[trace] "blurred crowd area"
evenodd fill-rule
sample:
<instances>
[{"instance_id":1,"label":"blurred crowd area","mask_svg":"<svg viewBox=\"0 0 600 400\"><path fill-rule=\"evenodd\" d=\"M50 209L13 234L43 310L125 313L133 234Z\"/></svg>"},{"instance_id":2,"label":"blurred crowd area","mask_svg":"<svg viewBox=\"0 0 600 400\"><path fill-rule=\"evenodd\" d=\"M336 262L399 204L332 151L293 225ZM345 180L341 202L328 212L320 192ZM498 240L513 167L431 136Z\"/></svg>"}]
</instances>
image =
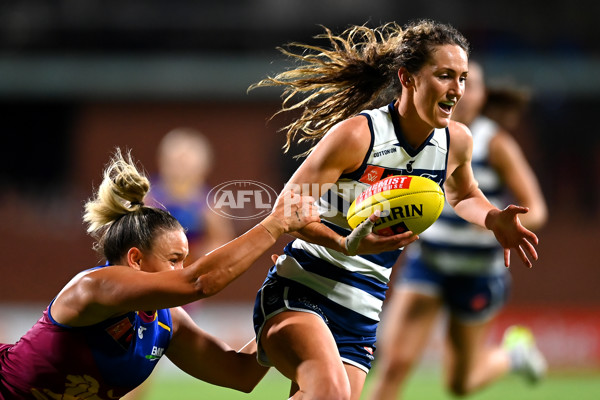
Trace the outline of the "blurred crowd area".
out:
<instances>
[{"instance_id":1,"label":"blurred crowd area","mask_svg":"<svg viewBox=\"0 0 600 400\"><path fill-rule=\"evenodd\" d=\"M124 0L117 2L82 0L31 0L0 2L0 221L0 242L2 246L0 302L48 302L73 274L99 262L81 219L84 202L101 181L101 171L115 146L130 149L150 174L156 172L156 150L162 135L179 125L198 129L211 140L215 155L214 167L208 180L213 186L230 180L254 180L279 190L299 163L281 151L285 136L277 130L287 122L281 118L269 119L280 103L279 94L268 90L246 91L249 85L287 66L276 47L292 41L317 43L322 24L339 32L351 24L377 25L394 20L402 25L412 19L429 18L451 23L465 34L473 46L472 56L483 64L490 88L515 88L527 92L531 99L523 119L510 128L539 177L550 208L550 223L540 232L539 261L532 271L513 261L516 304L600 306L600 270L594 247L600 235L600 139L596 132L597 99L600 94L600 27L595 20L600 4L550 1L486 3L429 1L423 2L370 0L298 1L263 0L245 1ZM210 301L252 301L270 263L268 253L241 279ZM233 222L238 235L259 221L239 220ZM280 251L286 240L280 240L273 250Z\"/></svg>"}]
</instances>

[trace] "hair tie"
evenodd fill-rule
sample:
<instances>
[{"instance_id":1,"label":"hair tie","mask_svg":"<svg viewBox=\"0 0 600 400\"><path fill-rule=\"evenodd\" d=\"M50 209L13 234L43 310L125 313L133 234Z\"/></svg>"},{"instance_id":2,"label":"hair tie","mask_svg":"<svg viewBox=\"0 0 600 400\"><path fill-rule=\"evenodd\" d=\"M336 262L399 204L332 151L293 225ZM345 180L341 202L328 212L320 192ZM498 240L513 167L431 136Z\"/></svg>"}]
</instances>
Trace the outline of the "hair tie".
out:
<instances>
[{"instance_id":1,"label":"hair tie","mask_svg":"<svg viewBox=\"0 0 600 400\"><path fill-rule=\"evenodd\" d=\"M130 203L130 207L137 206L144 206L144 205L143 201L133 201L131 202Z\"/></svg>"}]
</instances>

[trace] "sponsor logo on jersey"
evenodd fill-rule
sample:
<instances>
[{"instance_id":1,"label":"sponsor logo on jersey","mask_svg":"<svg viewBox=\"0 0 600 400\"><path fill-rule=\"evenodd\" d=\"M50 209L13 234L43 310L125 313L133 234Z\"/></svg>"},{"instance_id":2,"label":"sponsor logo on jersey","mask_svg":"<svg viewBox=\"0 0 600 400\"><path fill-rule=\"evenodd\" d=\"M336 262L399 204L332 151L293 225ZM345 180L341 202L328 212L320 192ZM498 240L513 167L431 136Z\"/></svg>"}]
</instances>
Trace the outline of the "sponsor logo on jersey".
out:
<instances>
[{"instance_id":1,"label":"sponsor logo on jersey","mask_svg":"<svg viewBox=\"0 0 600 400\"><path fill-rule=\"evenodd\" d=\"M155 346L154 345L151 354L145 356L146 359L153 361L157 360L161 358L164 352L164 348Z\"/></svg>"},{"instance_id":2,"label":"sponsor logo on jersey","mask_svg":"<svg viewBox=\"0 0 600 400\"><path fill-rule=\"evenodd\" d=\"M395 153L397 152L397 148L395 147L392 148L384 149L383 150L374 152L373 155L374 158L378 158L386 155Z\"/></svg>"},{"instance_id":3,"label":"sponsor logo on jersey","mask_svg":"<svg viewBox=\"0 0 600 400\"><path fill-rule=\"evenodd\" d=\"M412 181L412 177L408 176L403 176L401 177L396 177L385 180L380 181L372 185L361 193L356 199L356 203L357 205L361 203L366 199L373 196L380 196L393 190L402 189L406 189L410 188L410 182ZM386 198L382 197L379 200L383 200Z\"/></svg>"},{"instance_id":4,"label":"sponsor logo on jersey","mask_svg":"<svg viewBox=\"0 0 600 400\"><path fill-rule=\"evenodd\" d=\"M367 166L364 173L363 174L359 180L360 181L364 183L371 184L371 185L381 179L385 171L385 169L381 167L375 166Z\"/></svg>"},{"instance_id":5,"label":"sponsor logo on jersey","mask_svg":"<svg viewBox=\"0 0 600 400\"><path fill-rule=\"evenodd\" d=\"M143 339L144 335L143 331L147 330L147 328L143 326L140 326L138 329L138 335L139 339Z\"/></svg>"},{"instance_id":6,"label":"sponsor logo on jersey","mask_svg":"<svg viewBox=\"0 0 600 400\"><path fill-rule=\"evenodd\" d=\"M105 329L105 331L121 346L126 349L128 348L131 341L135 332L134 328L129 318L126 317Z\"/></svg>"}]
</instances>

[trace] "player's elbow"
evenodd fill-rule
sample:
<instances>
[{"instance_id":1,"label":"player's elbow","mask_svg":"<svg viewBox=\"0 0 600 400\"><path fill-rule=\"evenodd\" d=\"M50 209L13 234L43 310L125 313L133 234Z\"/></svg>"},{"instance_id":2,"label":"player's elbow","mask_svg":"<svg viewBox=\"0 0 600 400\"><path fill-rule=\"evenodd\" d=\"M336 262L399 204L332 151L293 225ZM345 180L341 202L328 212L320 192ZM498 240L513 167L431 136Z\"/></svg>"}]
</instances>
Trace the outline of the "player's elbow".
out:
<instances>
[{"instance_id":1,"label":"player's elbow","mask_svg":"<svg viewBox=\"0 0 600 400\"><path fill-rule=\"evenodd\" d=\"M268 372L269 368L264 367L260 367L256 368L253 364L253 366L245 369L240 374L236 374L237 378L232 384L231 388L244 393L251 393L256 387L261 380L265 375ZM255 363L254 358L252 361Z\"/></svg>"},{"instance_id":2,"label":"player's elbow","mask_svg":"<svg viewBox=\"0 0 600 400\"><path fill-rule=\"evenodd\" d=\"M541 229L546 225L548 218L548 209L544 206L537 206L529 209L528 213L524 214L521 219L522 224L528 229L534 232Z\"/></svg>"}]
</instances>

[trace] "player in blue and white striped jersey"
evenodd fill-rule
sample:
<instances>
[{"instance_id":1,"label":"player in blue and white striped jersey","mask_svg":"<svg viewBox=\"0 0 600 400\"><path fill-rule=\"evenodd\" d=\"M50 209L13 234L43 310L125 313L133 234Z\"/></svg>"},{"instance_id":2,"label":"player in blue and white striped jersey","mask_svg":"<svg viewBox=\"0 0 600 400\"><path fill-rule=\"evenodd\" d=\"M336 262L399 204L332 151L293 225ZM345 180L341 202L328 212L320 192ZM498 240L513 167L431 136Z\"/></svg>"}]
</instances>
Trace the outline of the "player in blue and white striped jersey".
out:
<instances>
[{"instance_id":1,"label":"player in blue and white striped jersey","mask_svg":"<svg viewBox=\"0 0 600 400\"><path fill-rule=\"evenodd\" d=\"M304 113L288 126L287 147L297 140L308 140L316 143L286 186L305 189L319 200L322 223L313 223L293 235L298 238L286 246L285 254L278 258L257 296L254 315L260 362L274 366L293 382L292 399L359 399L375 348L375 334L392 267L404 247L417 239L410 231L385 238L369 233L368 225L375 223L373 218L351 233L345 218L347 207L364 188L391 174L424 175L443 185L450 203L463 218L494 231L504 247L507 261L511 249L516 249L525 264L532 265L528 257L537 258L534 246L538 238L519 224L517 214L527 212L525 208L512 206L502 211L492 205L478 188L470 166L472 141L468 128L450 119L454 107L463 93L468 67L469 46L465 38L451 26L430 21L418 21L402 29L394 23L372 30L364 26L351 28L339 37L327 30L325 36L331 41L332 49L299 46L304 53L295 56L307 64L265 80L254 86L284 86L291 91L282 109L305 108ZM295 94L303 99L289 105Z\"/></svg>"}]
</instances>

